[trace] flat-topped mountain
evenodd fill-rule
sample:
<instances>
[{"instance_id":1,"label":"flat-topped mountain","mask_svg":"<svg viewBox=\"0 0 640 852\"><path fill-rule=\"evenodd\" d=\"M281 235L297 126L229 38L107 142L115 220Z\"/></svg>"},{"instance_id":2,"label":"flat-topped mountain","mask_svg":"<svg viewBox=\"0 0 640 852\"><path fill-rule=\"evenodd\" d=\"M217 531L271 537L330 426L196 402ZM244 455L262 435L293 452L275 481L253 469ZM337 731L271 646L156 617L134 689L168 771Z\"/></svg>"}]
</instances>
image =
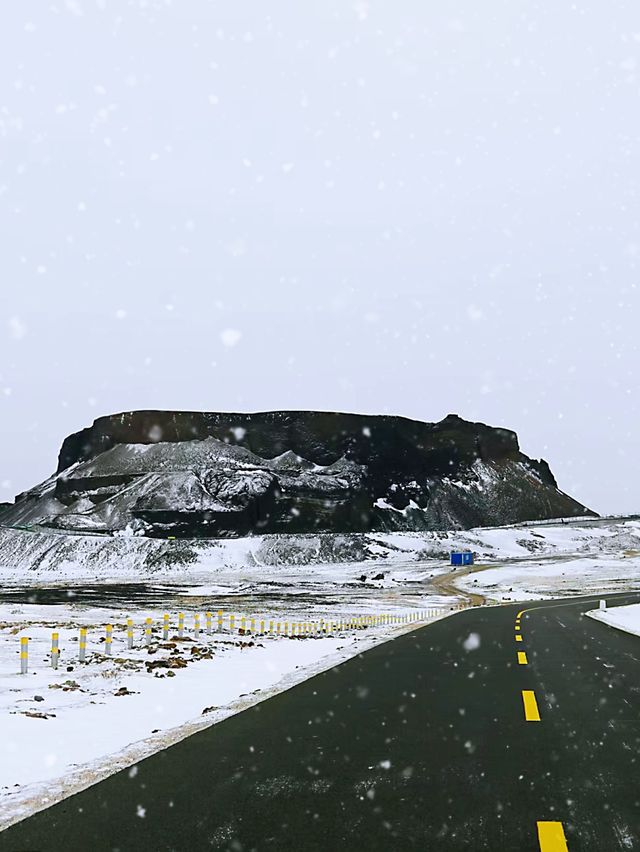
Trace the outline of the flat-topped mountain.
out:
<instances>
[{"instance_id":1,"label":"flat-topped mountain","mask_svg":"<svg viewBox=\"0 0 640 852\"><path fill-rule=\"evenodd\" d=\"M246 414L189 412L136 411L99 418L92 426L66 438L61 449L57 473L40 485L18 496L14 504L0 506L0 523L7 525L39 525L74 531L128 533L155 536L210 537L278 532L352 532L467 528L532 520L596 514L559 490L547 463L530 459L520 452L516 432L448 416L439 423L426 423L399 417L299 411Z\"/></svg>"}]
</instances>

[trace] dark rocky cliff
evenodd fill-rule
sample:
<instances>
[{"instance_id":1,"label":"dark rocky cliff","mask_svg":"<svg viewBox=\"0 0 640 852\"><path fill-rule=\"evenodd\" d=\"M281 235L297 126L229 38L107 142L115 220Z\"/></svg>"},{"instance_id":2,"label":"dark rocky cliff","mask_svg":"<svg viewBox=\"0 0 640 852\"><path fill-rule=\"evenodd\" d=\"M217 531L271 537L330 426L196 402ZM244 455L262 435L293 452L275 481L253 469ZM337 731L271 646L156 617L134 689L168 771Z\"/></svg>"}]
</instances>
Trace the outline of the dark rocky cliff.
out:
<instances>
[{"instance_id":1,"label":"dark rocky cliff","mask_svg":"<svg viewBox=\"0 0 640 852\"><path fill-rule=\"evenodd\" d=\"M99 418L92 426L67 438L62 445L56 476L17 498L15 504L0 510L0 522L49 525L72 530L184 536L218 536L276 532L400 530L461 528L594 513L560 491L546 461L534 461L521 453L514 431L468 422L453 414L438 423L425 423L399 417L317 412L271 412L252 414L139 411Z\"/></svg>"}]
</instances>

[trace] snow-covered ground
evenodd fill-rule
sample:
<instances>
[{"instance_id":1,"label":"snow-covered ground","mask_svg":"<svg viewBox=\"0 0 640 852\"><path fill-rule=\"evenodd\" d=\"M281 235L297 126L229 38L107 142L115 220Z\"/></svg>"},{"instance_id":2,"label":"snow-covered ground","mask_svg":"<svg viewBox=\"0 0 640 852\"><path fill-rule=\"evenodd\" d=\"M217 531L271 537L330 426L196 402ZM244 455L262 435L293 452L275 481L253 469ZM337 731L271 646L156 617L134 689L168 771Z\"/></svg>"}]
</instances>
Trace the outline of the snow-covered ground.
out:
<instances>
[{"instance_id":1,"label":"snow-covered ground","mask_svg":"<svg viewBox=\"0 0 640 852\"><path fill-rule=\"evenodd\" d=\"M302 613L248 611L246 625L249 630L254 615L255 634L240 636L241 618L237 613L234 632L230 631L229 611L224 613L223 631L217 631L217 613L213 613L212 632L193 637L194 611L185 610L185 631L181 640L177 634L177 613L172 613L168 641L163 640L161 610L128 611L72 605L0 604L0 715L3 735L0 739L0 829L158 750L387 639L414 627L416 621L339 630L338 623L352 615L344 605L323 616L328 632L291 638L282 635L286 619L289 631L301 629ZM421 614L420 624L451 611L450 603L436 597L420 599L427 611ZM20 675L20 638L29 636L29 672ZM50 667L51 634L59 632L60 657L57 671ZM88 630L86 662L78 662L80 626ZM105 624L113 624L113 653L105 655ZM127 649L126 617L134 618L134 649ZM154 625L150 647L144 643L145 618L151 617ZM391 606L384 611L399 618L408 616L409 610ZM355 613L360 616L374 611L360 605ZM185 595L185 602L192 603L199 598ZM201 613L201 628L206 629L206 619ZM317 611L308 618L320 621Z\"/></svg>"},{"instance_id":2,"label":"snow-covered ground","mask_svg":"<svg viewBox=\"0 0 640 852\"><path fill-rule=\"evenodd\" d=\"M455 584L460 590L480 594L490 602L520 601L624 591L638 588L640 584L640 558L636 556L605 556L599 557L583 557L556 559L526 560L506 563L486 570L479 570L461 578Z\"/></svg>"},{"instance_id":3,"label":"snow-covered ground","mask_svg":"<svg viewBox=\"0 0 640 852\"><path fill-rule=\"evenodd\" d=\"M6 583L50 584L69 581L102 583L155 581L210 585L227 582L233 570L260 583L266 580L280 582L288 565L297 573L305 566L313 566L313 574L322 571L321 566L345 566L363 563L363 572L367 574L373 561L391 568L398 563L420 562L423 569L445 569L451 550L466 549L474 551L480 562L522 558L609 555L617 558L626 552L640 551L640 521L633 519L594 519L582 521L554 522L447 532L291 535L252 536L247 538L214 540L161 540L131 536L75 535L47 530L0 529L0 580Z\"/></svg>"},{"instance_id":4,"label":"snow-covered ground","mask_svg":"<svg viewBox=\"0 0 640 852\"><path fill-rule=\"evenodd\" d=\"M596 609L586 613L589 617L602 622L610 626L638 636L640 636L640 604L633 604L624 606L616 606L604 609Z\"/></svg>"}]
</instances>

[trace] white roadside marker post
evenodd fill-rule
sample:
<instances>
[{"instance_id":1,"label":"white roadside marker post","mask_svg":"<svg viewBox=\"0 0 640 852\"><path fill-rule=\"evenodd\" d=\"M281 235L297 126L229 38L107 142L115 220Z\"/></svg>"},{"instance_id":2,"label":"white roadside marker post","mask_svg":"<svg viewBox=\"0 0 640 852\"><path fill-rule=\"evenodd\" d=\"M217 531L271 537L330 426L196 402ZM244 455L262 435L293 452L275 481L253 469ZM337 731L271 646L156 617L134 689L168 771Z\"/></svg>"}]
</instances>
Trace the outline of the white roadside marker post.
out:
<instances>
[{"instance_id":1,"label":"white roadside marker post","mask_svg":"<svg viewBox=\"0 0 640 852\"><path fill-rule=\"evenodd\" d=\"M106 625L105 648L105 655L111 655L112 645L112 631L113 629L111 624Z\"/></svg>"},{"instance_id":2,"label":"white roadside marker post","mask_svg":"<svg viewBox=\"0 0 640 852\"><path fill-rule=\"evenodd\" d=\"M20 642L20 663L21 665L20 670L21 674L26 674L28 671L28 637L21 637Z\"/></svg>"}]
</instances>

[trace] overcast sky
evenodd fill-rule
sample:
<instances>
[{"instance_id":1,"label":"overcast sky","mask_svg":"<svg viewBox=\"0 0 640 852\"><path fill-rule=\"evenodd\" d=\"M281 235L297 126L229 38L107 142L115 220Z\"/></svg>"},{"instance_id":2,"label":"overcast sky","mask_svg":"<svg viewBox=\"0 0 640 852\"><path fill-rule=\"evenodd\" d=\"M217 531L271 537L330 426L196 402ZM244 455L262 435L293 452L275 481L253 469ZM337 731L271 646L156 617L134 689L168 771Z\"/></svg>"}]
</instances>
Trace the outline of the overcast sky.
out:
<instances>
[{"instance_id":1,"label":"overcast sky","mask_svg":"<svg viewBox=\"0 0 640 852\"><path fill-rule=\"evenodd\" d=\"M35 0L3 4L0 24L0 501L40 481L53 470L62 438L104 414L138 408L249 410L296 408L392 413L436 422L449 412L517 430L523 452L548 460L562 488L600 512L640 512L638 359L640 24L637 1L586 2L363 0L207 2L203 0Z\"/></svg>"}]
</instances>

